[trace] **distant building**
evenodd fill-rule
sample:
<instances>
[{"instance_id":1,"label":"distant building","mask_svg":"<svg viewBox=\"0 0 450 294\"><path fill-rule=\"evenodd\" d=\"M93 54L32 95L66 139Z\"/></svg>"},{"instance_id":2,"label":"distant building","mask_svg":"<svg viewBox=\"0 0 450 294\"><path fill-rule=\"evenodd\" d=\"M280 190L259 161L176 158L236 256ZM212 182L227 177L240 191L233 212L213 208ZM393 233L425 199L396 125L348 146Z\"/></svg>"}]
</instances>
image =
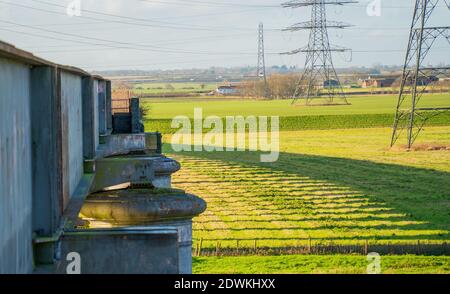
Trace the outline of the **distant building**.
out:
<instances>
[{"instance_id":1,"label":"distant building","mask_svg":"<svg viewBox=\"0 0 450 294\"><path fill-rule=\"evenodd\" d=\"M233 85L229 85L227 86L221 86L216 89L216 93L220 95L232 95L237 94L239 93L239 89L237 86Z\"/></svg>"},{"instance_id":2,"label":"distant building","mask_svg":"<svg viewBox=\"0 0 450 294\"><path fill-rule=\"evenodd\" d=\"M398 78L374 78L370 77L367 79L362 80L362 87L365 88L380 88L389 87L393 86L393 85L397 79Z\"/></svg>"},{"instance_id":3,"label":"distant building","mask_svg":"<svg viewBox=\"0 0 450 294\"><path fill-rule=\"evenodd\" d=\"M340 84L339 81L330 79L331 80L325 80L323 84L324 88L330 88L339 87Z\"/></svg>"},{"instance_id":4,"label":"distant building","mask_svg":"<svg viewBox=\"0 0 450 294\"><path fill-rule=\"evenodd\" d=\"M419 75L417 84L420 86L425 86L435 82L438 82L439 80L439 78L435 76L420 76Z\"/></svg>"}]
</instances>

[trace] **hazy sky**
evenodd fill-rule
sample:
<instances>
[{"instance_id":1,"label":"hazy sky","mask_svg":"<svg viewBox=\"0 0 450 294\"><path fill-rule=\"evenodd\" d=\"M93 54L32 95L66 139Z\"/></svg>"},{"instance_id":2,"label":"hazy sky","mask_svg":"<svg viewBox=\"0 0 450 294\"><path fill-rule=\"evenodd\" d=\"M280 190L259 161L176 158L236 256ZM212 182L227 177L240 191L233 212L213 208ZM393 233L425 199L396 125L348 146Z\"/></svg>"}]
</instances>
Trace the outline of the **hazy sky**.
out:
<instances>
[{"instance_id":1,"label":"hazy sky","mask_svg":"<svg viewBox=\"0 0 450 294\"><path fill-rule=\"evenodd\" d=\"M65 8L74 0L0 0L0 40L11 43L18 47L55 62L77 66L89 70L203 68L213 66L255 66L256 60L258 23L263 21L265 29L266 62L268 66L285 64L303 67L304 55L284 56L277 54L307 45L308 32L282 32L281 29L295 23L309 20L310 10L305 8L293 9L280 7L282 1L270 0L81 0L81 16L69 16ZM354 49L352 54L335 54L334 59L336 67L367 66L379 63L390 65L399 65L403 62L413 9L414 0L381 0L381 16L369 16L366 11L367 4L374 1L363 0L356 4L342 6L328 5L327 19L350 23L355 26L344 30L329 30L330 43ZM445 40L436 44L430 64L450 63L450 45ZM450 13L443 0L433 17L433 25L450 25Z\"/></svg>"}]
</instances>

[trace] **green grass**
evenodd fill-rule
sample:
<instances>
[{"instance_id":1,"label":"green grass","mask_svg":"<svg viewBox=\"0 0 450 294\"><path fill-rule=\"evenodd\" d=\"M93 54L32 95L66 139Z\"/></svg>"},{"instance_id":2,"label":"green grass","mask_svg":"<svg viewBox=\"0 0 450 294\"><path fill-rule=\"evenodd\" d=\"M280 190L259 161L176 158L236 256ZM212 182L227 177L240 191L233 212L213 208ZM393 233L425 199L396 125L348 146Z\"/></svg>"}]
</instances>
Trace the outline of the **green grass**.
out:
<instances>
[{"instance_id":1,"label":"green grass","mask_svg":"<svg viewBox=\"0 0 450 294\"><path fill-rule=\"evenodd\" d=\"M173 134L178 130L171 128L172 119L180 114L192 118L195 107L201 107L204 118L209 115L218 115L224 122L226 116L233 115L253 116L264 115L270 116L275 115L280 116L280 131L300 130L333 129L388 127L392 126L394 119L394 112L396 100L396 96L369 96L367 97L353 97L348 99L352 104L348 106L315 106L311 107L290 105L291 101L286 100L270 101L242 100L193 99L143 100L143 107L147 109L147 116L144 122L147 131L157 131L167 134ZM423 106L442 106L450 103L450 95L435 94L425 96ZM450 116L442 114L431 119L427 124L433 126L450 125ZM206 128L204 132L210 131Z\"/></svg>"},{"instance_id":2,"label":"green grass","mask_svg":"<svg viewBox=\"0 0 450 294\"><path fill-rule=\"evenodd\" d=\"M287 116L279 118L279 124L280 131L311 130L342 129L361 128L388 127L393 126L394 114L350 114L348 115L333 115ZM164 134L173 134L179 130L171 127L172 121L171 119L148 119L144 121L146 131L156 132L160 132ZM427 122L427 126L441 126L450 125L450 116L444 113L434 117ZM206 133L211 130L205 127L202 131ZM222 123L224 127L226 123L225 118L222 118ZM190 119L192 129L194 126L193 119Z\"/></svg>"},{"instance_id":3,"label":"green grass","mask_svg":"<svg viewBox=\"0 0 450 294\"><path fill-rule=\"evenodd\" d=\"M257 256L235 257L210 257L194 258L193 267L193 273L198 274L212 273L219 274L328 274L362 274L367 273L367 268L368 262L364 256L338 255L321 256L299 255L291 256ZM388 274L446 274L450 273L450 256L415 256L408 255L404 256L381 256L381 273Z\"/></svg>"},{"instance_id":4,"label":"green grass","mask_svg":"<svg viewBox=\"0 0 450 294\"><path fill-rule=\"evenodd\" d=\"M393 114L398 98L394 95L381 95L379 96L363 96L351 97L348 99L351 105L331 106L318 106L308 107L301 104L294 106L291 105L291 100L273 100L269 101L261 100L232 100L228 99L209 101L204 99L191 101L183 100L181 101L173 99L163 103L158 102L154 103L149 99L143 99L142 104L144 108L148 109L148 116L152 119L172 119L176 116L183 115L193 118L194 108L202 108L204 116L215 115L220 117L241 115L246 116L252 115L257 116L263 115L270 116L276 115L281 117L290 116L301 116L310 115L314 116L327 115L372 114ZM422 106L426 107L437 106L449 106L450 94L433 94L424 96Z\"/></svg>"}]
</instances>

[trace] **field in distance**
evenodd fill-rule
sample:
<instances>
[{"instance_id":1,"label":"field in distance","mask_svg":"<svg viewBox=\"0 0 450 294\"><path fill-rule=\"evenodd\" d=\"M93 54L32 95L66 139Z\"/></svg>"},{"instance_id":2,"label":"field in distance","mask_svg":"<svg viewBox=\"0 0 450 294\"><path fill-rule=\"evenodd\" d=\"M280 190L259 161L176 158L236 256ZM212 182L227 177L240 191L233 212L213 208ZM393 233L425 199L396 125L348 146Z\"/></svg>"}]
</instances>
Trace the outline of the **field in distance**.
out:
<instances>
[{"instance_id":1,"label":"field in distance","mask_svg":"<svg viewBox=\"0 0 450 294\"><path fill-rule=\"evenodd\" d=\"M148 109L148 116L152 119L171 119L179 115L185 115L192 118L194 112L194 108L202 108L205 116L212 115L216 115L220 117L239 115L247 116L252 115L257 116L261 115L272 116L272 115L285 116L324 115L373 114L390 114L394 113L398 97L394 95L380 95L376 96L357 96L347 98L351 105L328 106L315 106L307 107L300 101L295 106L291 105L292 100L257 100L241 99L241 100L222 98L224 99L210 101L209 98L201 99L194 99L192 101L173 99L160 99L156 101L152 99L142 99L142 103L144 108ZM448 94L433 94L425 95L422 101L424 107L443 106L448 106L450 103L450 93Z\"/></svg>"},{"instance_id":2,"label":"field in distance","mask_svg":"<svg viewBox=\"0 0 450 294\"><path fill-rule=\"evenodd\" d=\"M198 83L194 82L188 83L172 83L168 82L166 83L143 83L135 84L132 90L135 94L140 95L150 94L148 95L157 94L166 94L183 93L187 94L196 93L207 93L212 91L217 88L217 83Z\"/></svg>"},{"instance_id":3,"label":"field in distance","mask_svg":"<svg viewBox=\"0 0 450 294\"><path fill-rule=\"evenodd\" d=\"M203 117L215 115L223 118L227 116L280 116L280 130L289 131L312 129L334 129L357 128L386 127L392 126L397 99L395 95L380 95L378 96L357 96L348 98L351 105L325 106L314 106L308 107L303 104L291 105L292 100L244 100L224 98L220 99L206 98L184 99L142 99L142 106L146 111L146 116L144 121L147 131L159 131L165 134L173 133L177 130L171 128L172 118L181 115L192 118L194 114L194 108L202 108ZM450 104L450 94L432 94L423 96L423 106L432 107L445 106ZM443 114L433 118L427 125L450 125L450 115Z\"/></svg>"}]
</instances>

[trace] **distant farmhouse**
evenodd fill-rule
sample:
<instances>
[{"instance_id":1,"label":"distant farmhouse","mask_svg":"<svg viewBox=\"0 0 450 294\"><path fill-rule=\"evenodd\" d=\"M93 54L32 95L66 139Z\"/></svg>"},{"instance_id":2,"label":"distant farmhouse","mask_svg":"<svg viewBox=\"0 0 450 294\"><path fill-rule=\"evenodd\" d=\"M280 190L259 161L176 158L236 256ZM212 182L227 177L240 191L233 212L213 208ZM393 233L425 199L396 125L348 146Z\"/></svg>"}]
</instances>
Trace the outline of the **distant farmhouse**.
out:
<instances>
[{"instance_id":1,"label":"distant farmhouse","mask_svg":"<svg viewBox=\"0 0 450 294\"><path fill-rule=\"evenodd\" d=\"M219 86L215 91L216 94L221 95L232 95L239 94L240 92L238 86L234 85L229 85L225 86Z\"/></svg>"},{"instance_id":2,"label":"distant farmhouse","mask_svg":"<svg viewBox=\"0 0 450 294\"><path fill-rule=\"evenodd\" d=\"M388 77L372 78L370 75L368 79L361 80L361 84L362 88L377 88L392 87L398 78L396 77Z\"/></svg>"},{"instance_id":3,"label":"distant farmhouse","mask_svg":"<svg viewBox=\"0 0 450 294\"><path fill-rule=\"evenodd\" d=\"M366 79L364 79L360 80L361 87L364 88L381 88L397 86L399 85L401 78L400 76L380 76L374 77L370 76ZM420 86L425 86L435 82L439 81L439 78L435 76L429 76L425 77L419 76L418 79L418 83L416 83Z\"/></svg>"}]
</instances>

